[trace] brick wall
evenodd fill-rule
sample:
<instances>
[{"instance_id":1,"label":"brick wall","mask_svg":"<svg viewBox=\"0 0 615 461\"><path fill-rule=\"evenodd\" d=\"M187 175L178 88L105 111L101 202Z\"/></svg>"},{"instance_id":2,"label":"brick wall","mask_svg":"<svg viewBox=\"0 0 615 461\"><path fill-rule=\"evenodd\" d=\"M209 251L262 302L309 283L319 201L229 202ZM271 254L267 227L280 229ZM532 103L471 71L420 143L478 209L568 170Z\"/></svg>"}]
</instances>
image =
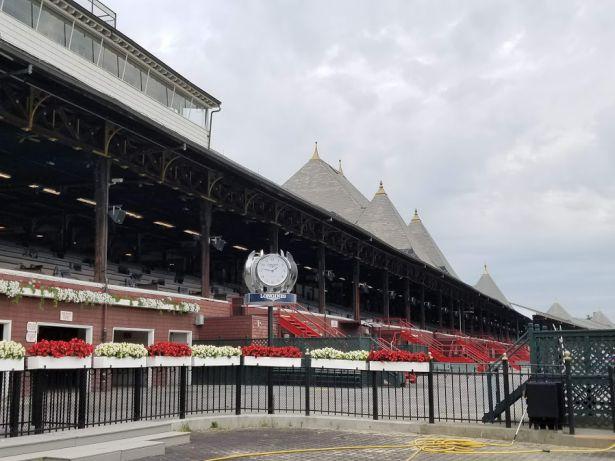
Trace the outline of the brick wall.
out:
<instances>
[{"instance_id":1,"label":"brick wall","mask_svg":"<svg viewBox=\"0 0 615 461\"><path fill-rule=\"evenodd\" d=\"M192 331L193 339L199 339L208 333L208 322L212 319L223 317L228 318L231 313L230 303L200 298L184 299L171 293L151 294L143 294L116 289L108 291L112 294L123 297L137 297L142 296L150 298L170 298L176 301L186 301L200 304L200 314L205 315L205 326L194 326L196 313L183 313L136 307L108 306L106 318L107 341L112 340L113 328L125 328L154 329L155 341L168 340L170 330ZM88 306L83 304L61 303L56 307L52 300L45 299L42 303L40 298L22 296L17 302L0 294L0 321L11 321L11 339L22 343L27 346L26 339L27 322L40 322L71 326L91 326L94 345L102 341L104 308L100 305ZM43 285L94 291L97 289L88 286L81 286L65 281L42 281ZM71 311L74 319L70 322L60 321L60 311ZM12 277L12 279L27 283L33 278Z\"/></svg>"}]
</instances>

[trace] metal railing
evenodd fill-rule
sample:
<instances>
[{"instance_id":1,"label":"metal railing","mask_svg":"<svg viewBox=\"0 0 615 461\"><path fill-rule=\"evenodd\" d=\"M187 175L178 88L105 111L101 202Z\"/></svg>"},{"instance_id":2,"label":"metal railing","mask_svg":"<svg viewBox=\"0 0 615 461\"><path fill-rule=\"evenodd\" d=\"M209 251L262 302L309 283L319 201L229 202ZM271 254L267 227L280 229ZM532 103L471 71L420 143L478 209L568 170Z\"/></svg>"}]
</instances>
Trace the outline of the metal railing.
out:
<instances>
[{"instance_id":1,"label":"metal railing","mask_svg":"<svg viewBox=\"0 0 615 461\"><path fill-rule=\"evenodd\" d=\"M115 28L117 27L117 16L116 12L102 2L98 0L73 0L73 1L104 21Z\"/></svg>"},{"instance_id":2,"label":"metal railing","mask_svg":"<svg viewBox=\"0 0 615 461\"><path fill-rule=\"evenodd\" d=\"M573 395L570 374L560 367L531 367L515 370L505 362L498 368L481 372L476 365L430 363L429 372L411 373L312 368L308 357L299 368L266 368L241 365L224 367L170 367L123 369L33 370L0 372L0 437L11 437L142 420L185 418L189 415L204 414L283 413L311 415L327 415L407 421L485 423L514 424L527 421L525 417L524 386L530 380L560 380L566 389L566 425L574 432L577 400L583 396ZM609 391L595 406L595 413L603 419L604 425L615 429L615 388L612 369L607 377L598 377L608 385ZM587 377L589 387L594 386Z\"/></svg>"}]
</instances>

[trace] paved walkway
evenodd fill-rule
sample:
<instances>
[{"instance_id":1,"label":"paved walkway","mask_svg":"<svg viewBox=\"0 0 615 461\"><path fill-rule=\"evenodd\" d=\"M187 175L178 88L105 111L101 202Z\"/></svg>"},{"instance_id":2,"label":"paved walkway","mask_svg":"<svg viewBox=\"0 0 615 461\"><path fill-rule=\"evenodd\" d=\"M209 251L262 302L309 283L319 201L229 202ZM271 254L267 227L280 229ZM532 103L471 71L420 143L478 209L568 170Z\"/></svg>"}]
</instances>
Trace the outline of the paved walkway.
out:
<instances>
[{"instance_id":1,"label":"paved walkway","mask_svg":"<svg viewBox=\"0 0 615 461\"><path fill-rule=\"evenodd\" d=\"M363 445L405 444L416 436L400 434L381 434L358 432L309 430L305 429L282 429L262 428L260 429L226 430L215 430L203 433L192 432L191 444L169 448L165 456L147 458L153 461L202 461L227 455L304 448ZM248 457L241 460L292 461L316 460L321 461L357 461L361 460L406 461L414 452L410 449L373 449L361 451L351 451L287 454L264 457ZM589 461L598 460L615 460L615 451L601 453L587 454L565 454L559 453L488 455L434 455L420 454L414 460L431 460L444 461L448 460L465 461L477 460L484 461L495 459L499 461L551 460ZM543 448L535 445L519 444L513 448L517 450ZM499 450L495 447L488 450Z\"/></svg>"}]
</instances>

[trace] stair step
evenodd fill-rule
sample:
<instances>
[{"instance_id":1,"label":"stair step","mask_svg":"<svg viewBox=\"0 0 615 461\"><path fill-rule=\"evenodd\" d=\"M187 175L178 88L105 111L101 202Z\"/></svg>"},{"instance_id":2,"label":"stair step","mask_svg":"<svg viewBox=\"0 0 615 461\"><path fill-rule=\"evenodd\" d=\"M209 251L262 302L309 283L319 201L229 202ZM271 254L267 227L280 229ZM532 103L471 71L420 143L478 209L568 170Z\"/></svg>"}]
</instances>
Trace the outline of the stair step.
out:
<instances>
[{"instance_id":1,"label":"stair step","mask_svg":"<svg viewBox=\"0 0 615 461\"><path fill-rule=\"evenodd\" d=\"M165 451L165 443L144 440L132 439L122 439L117 441L88 445L79 446L42 452L38 452L4 458L0 458L3 461L126 461L139 459L152 456L164 455Z\"/></svg>"}]
</instances>

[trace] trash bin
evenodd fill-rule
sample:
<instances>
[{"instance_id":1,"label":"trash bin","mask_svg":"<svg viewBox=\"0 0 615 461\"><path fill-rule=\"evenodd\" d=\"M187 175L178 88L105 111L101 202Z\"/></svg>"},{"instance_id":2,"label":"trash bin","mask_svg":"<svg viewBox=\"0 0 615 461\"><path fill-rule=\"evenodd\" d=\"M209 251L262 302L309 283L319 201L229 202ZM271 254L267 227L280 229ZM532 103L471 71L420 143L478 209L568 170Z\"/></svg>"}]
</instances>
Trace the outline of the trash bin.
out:
<instances>
[{"instance_id":1,"label":"trash bin","mask_svg":"<svg viewBox=\"0 0 615 461\"><path fill-rule=\"evenodd\" d=\"M565 411L563 385L562 381L531 381L526 384L526 396L527 410L530 426L536 429L544 429L548 428L553 430L562 429L565 416Z\"/></svg>"}]
</instances>

